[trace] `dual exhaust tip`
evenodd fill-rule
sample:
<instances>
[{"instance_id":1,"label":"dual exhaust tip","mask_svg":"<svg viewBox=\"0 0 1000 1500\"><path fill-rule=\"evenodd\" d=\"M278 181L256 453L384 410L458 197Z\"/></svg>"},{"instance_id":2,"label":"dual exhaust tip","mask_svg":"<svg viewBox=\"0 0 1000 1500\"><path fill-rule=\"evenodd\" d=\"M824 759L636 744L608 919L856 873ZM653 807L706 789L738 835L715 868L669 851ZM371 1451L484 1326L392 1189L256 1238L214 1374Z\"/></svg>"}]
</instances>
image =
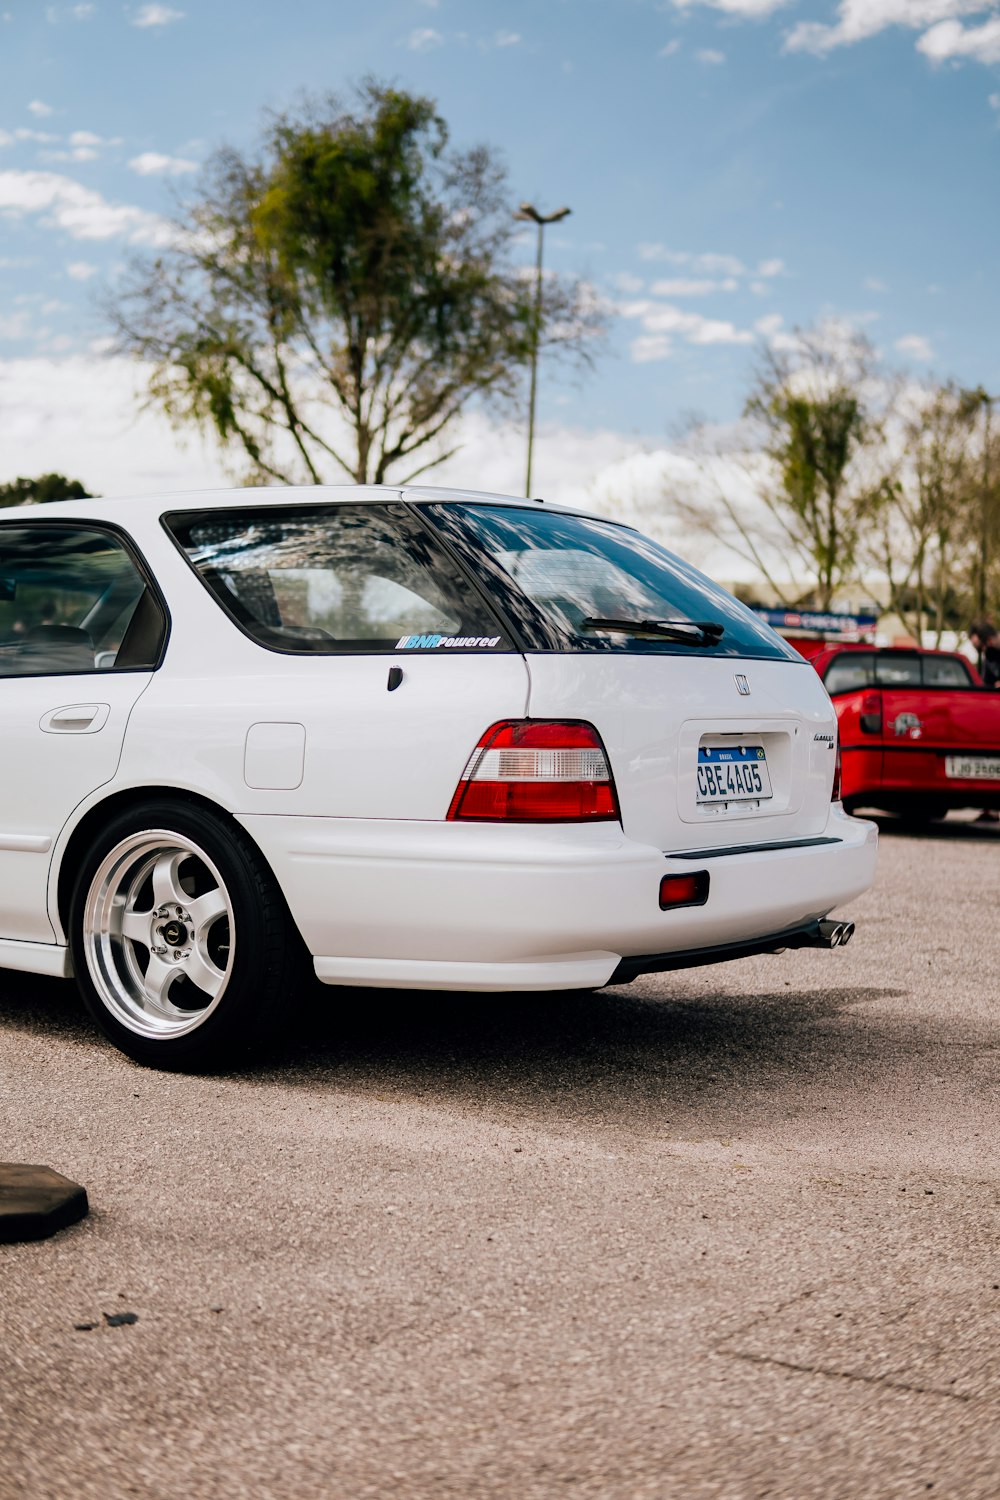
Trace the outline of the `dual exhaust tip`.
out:
<instances>
[{"instance_id":1,"label":"dual exhaust tip","mask_svg":"<svg viewBox=\"0 0 1000 1500\"><path fill-rule=\"evenodd\" d=\"M855 924L851 922L839 922L824 920L818 923L816 946L830 949L846 945L852 940L855 930Z\"/></svg>"}]
</instances>

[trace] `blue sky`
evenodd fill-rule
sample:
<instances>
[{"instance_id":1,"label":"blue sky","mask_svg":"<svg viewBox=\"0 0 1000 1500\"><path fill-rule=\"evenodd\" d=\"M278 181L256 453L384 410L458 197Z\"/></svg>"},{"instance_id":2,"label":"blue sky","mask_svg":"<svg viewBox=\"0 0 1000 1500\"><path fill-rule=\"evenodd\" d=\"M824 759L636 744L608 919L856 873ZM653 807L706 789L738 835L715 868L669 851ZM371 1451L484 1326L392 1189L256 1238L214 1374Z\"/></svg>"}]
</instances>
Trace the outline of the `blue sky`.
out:
<instances>
[{"instance_id":1,"label":"blue sky","mask_svg":"<svg viewBox=\"0 0 1000 1500\"><path fill-rule=\"evenodd\" d=\"M36 470L47 452L75 471L73 436L94 429L74 393L90 382L120 409L122 454L135 450L137 485L168 477L172 439L158 428L157 465L143 469L136 427L125 422L123 372L110 376L93 295L131 251L155 240L173 193L194 185L197 165L223 140L251 148L265 107L289 106L301 90L341 89L368 72L435 97L458 146L484 140L504 151L514 194L547 209L569 203L574 213L546 236L549 265L586 274L617 311L609 350L582 385L543 369L539 415L548 437L603 434L592 462L668 442L687 412L725 423L740 412L757 343L824 317L862 325L890 363L1000 389L995 284L1000 229L995 174L1000 135L1000 0L410 0L296 1L42 4L0 0L0 476ZM123 456L112 476L82 476L110 486L129 482ZM186 481L198 458L181 462L178 482Z\"/></svg>"}]
</instances>

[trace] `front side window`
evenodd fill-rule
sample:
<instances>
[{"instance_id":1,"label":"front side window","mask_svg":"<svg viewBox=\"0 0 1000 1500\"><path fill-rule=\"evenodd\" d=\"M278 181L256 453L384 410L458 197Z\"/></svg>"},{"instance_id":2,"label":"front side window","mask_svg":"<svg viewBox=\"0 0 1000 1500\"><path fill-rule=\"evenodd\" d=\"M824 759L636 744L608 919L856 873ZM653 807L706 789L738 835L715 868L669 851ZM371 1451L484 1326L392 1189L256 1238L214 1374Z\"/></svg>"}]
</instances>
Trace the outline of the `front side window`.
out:
<instances>
[{"instance_id":1,"label":"front side window","mask_svg":"<svg viewBox=\"0 0 1000 1500\"><path fill-rule=\"evenodd\" d=\"M0 527L0 676L44 675L146 669L156 666L162 646L166 618L124 545L113 534L94 528L41 522Z\"/></svg>"},{"instance_id":2,"label":"front side window","mask_svg":"<svg viewBox=\"0 0 1000 1500\"><path fill-rule=\"evenodd\" d=\"M566 651L692 654L787 659L802 665L802 658L751 612L712 581L649 538L623 525L544 509L471 503L429 505L427 511L474 567L477 561L486 582L500 593L506 613L516 621L530 649Z\"/></svg>"},{"instance_id":3,"label":"front side window","mask_svg":"<svg viewBox=\"0 0 1000 1500\"><path fill-rule=\"evenodd\" d=\"M163 522L207 587L240 627L262 646L285 652L318 654L512 650L511 644L489 607L430 529L404 505L363 503L301 508L277 506L168 515Z\"/></svg>"}]
</instances>

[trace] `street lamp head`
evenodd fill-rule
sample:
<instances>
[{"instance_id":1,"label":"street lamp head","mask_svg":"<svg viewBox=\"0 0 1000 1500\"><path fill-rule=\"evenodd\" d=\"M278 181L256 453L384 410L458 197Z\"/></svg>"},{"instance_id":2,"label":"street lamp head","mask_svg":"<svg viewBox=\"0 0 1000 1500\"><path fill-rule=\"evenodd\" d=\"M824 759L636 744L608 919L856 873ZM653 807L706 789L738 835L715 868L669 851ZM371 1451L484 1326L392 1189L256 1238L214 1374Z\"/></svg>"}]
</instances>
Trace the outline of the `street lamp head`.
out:
<instances>
[{"instance_id":1,"label":"street lamp head","mask_svg":"<svg viewBox=\"0 0 1000 1500\"><path fill-rule=\"evenodd\" d=\"M543 215L531 204L523 201L513 213L514 218L521 221L528 220L540 226L558 221L569 215L571 211L568 207L563 207L549 215Z\"/></svg>"}]
</instances>

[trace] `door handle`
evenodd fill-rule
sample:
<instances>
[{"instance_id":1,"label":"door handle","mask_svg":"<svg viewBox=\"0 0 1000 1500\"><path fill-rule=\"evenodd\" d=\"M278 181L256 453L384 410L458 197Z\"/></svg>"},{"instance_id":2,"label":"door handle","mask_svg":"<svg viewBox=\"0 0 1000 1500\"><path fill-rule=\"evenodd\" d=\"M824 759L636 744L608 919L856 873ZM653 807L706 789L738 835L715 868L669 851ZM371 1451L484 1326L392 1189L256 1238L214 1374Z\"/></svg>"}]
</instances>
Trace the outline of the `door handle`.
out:
<instances>
[{"instance_id":1,"label":"door handle","mask_svg":"<svg viewBox=\"0 0 1000 1500\"><path fill-rule=\"evenodd\" d=\"M45 733L94 733L100 730L107 720L110 712L110 705L98 703L87 703L64 706L53 709L42 716L39 726Z\"/></svg>"}]
</instances>

